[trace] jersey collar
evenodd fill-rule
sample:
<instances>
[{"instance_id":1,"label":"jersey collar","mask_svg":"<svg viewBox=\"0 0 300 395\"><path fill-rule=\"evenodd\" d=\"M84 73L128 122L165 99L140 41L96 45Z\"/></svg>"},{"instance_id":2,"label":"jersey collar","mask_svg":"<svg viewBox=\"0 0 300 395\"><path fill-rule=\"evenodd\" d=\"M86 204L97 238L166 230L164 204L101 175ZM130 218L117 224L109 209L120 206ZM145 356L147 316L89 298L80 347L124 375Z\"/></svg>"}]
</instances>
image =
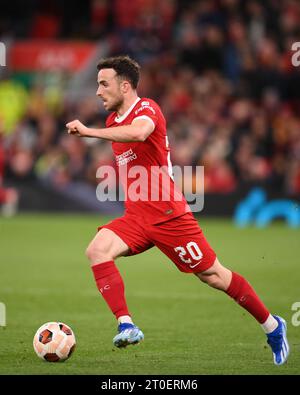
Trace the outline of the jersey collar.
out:
<instances>
[{"instance_id":1,"label":"jersey collar","mask_svg":"<svg viewBox=\"0 0 300 395\"><path fill-rule=\"evenodd\" d=\"M116 116L115 118L115 122L119 123L123 122L135 106L141 99L142 98L138 97L128 110L121 116L120 117Z\"/></svg>"}]
</instances>

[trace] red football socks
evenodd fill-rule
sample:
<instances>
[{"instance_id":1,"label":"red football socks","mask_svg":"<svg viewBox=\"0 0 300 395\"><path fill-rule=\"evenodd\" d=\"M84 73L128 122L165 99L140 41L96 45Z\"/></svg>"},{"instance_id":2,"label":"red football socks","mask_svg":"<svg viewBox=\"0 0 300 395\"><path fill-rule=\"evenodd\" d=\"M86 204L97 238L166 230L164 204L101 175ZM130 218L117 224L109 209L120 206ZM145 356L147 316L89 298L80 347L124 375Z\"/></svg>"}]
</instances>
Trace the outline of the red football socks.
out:
<instances>
[{"instance_id":1,"label":"red football socks","mask_svg":"<svg viewBox=\"0 0 300 395\"><path fill-rule=\"evenodd\" d=\"M264 305L252 287L243 277L236 273L232 271L232 279L228 289L227 289L226 293L236 301L240 305L248 311L260 324L264 323L267 319L270 313Z\"/></svg>"},{"instance_id":2,"label":"red football socks","mask_svg":"<svg viewBox=\"0 0 300 395\"><path fill-rule=\"evenodd\" d=\"M117 318L124 315L131 315L129 314L125 298L124 287L124 283L118 269L113 261L108 261L108 262L97 264L92 265L92 268L97 286L98 289L102 295L111 310L116 317Z\"/></svg>"}]
</instances>

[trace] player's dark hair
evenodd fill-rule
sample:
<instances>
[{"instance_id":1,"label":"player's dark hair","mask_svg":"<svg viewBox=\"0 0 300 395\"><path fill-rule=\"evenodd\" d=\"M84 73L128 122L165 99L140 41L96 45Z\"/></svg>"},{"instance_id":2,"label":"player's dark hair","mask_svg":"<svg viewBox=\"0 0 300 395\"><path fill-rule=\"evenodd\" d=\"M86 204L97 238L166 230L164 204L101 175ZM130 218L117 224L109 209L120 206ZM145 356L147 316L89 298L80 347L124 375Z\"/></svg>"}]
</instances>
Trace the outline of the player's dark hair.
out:
<instances>
[{"instance_id":1,"label":"player's dark hair","mask_svg":"<svg viewBox=\"0 0 300 395\"><path fill-rule=\"evenodd\" d=\"M98 70L111 68L116 71L118 77L128 80L134 89L136 89L138 84L140 73L140 67L137 62L126 55L127 56L120 56L112 57L101 59L97 65Z\"/></svg>"}]
</instances>

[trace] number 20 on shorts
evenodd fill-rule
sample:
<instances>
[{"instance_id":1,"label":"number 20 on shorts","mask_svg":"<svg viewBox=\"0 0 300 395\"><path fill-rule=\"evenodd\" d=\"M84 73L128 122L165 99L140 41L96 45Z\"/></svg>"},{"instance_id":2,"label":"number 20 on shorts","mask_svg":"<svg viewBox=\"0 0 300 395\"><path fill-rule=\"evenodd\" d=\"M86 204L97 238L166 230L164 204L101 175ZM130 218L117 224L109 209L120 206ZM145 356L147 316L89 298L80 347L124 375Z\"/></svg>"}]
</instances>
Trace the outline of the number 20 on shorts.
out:
<instances>
[{"instance_id":1,"label":"number 20 on shorts","mask_svg":"<svg viewBox=\"0 0 300 395\"><path fill-rule=\"evenodd\" d=\"M199 247L197 243L193 241L189 241L191 242L187 243L186 247L180 246L174 248L175 252L177 252L181 261L187 264L189 264L190 268L192 268L198 265L200 260L203 256L203 254ZM196 261L198 262L197 263L193 265L191 265L192 263L191 257L195 262ZM190 254L191 258L187 258L187 253L189 253Z\"/></svg>"}]
</instances>

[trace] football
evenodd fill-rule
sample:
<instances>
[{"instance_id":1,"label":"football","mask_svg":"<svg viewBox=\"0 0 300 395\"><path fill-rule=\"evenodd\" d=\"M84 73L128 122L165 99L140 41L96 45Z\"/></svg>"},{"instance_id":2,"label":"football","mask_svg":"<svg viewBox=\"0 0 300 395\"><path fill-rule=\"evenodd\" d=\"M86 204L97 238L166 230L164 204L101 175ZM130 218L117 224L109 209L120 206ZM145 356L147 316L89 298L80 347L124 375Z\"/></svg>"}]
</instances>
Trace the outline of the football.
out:
<instances>
[{"instance_id":1,"label":"football","mask_svg":"<svg viewBox=\"0 0 300 395\"><path fill-rule=\"evenodd\" d=\"M67 325L63 323L59 322L48 322L41 326L37 331L34 337L33 342L33 347L38 357L46 361L51 362L55 362L64 361L68 359L74 351L76 343L75 336L71 328Z\"/></svg>"}]
</instances>

